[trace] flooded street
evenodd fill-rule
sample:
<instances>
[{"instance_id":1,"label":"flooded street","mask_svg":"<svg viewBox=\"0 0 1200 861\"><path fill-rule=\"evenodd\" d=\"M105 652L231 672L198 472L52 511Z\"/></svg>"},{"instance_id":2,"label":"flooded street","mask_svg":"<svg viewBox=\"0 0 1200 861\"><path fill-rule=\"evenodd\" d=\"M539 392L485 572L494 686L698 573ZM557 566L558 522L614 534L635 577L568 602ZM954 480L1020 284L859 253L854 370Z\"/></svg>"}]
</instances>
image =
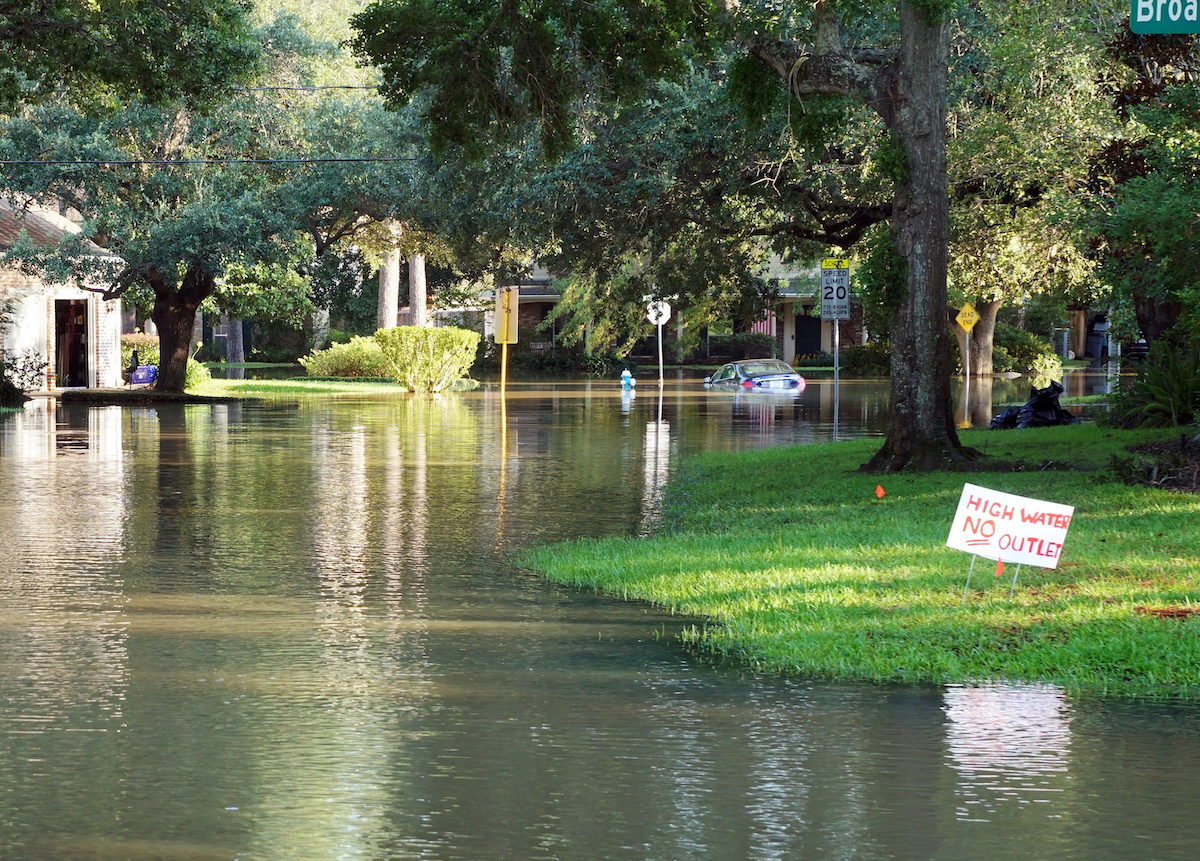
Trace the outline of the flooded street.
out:
<instances>
[{"instance_id":1,"label":"flooded street","mask_svg":"<svg viewBox=\"0 0 1200 861\"><path fill-rule=\"evenodd\" d=\"M1200 856L1200 708L1073 701L1052 687L996 685L923 689L840 686L770 678L704 664L681 650L673 635L690 620L546 583L511 562L522 547L583 536L646 533L658 523L662 489L683 456L698 452L831 440L831 385L815 379L799 398L712 393L686 379L624 396L613 382L511 385L503 402L494 388L442 397L325 398L146 408L65 406L42 400L0 420L0 858L5 861L191 859L656 859L1190 859ZM842 381L838 437L881 435L888 419L884 384Z\"/></svg>"}]
</instances>

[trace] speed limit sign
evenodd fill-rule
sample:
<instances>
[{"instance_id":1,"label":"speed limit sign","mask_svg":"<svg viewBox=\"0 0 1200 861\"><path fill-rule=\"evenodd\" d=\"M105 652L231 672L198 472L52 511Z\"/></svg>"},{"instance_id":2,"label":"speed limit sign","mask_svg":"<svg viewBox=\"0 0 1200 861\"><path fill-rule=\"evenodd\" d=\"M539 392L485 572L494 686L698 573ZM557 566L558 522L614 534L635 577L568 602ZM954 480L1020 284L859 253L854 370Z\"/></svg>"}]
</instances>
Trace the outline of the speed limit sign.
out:
<instances>
[{"instance_id":1,"label":"speed limit sign","mask_svg":"<svg viewBox=\"0 0 1200 861\"><path fill-rule=\"evenodd\" d=\"M827 320L844 320L850 317L849 291L850 293L849 260L845 258L823 258L821 265L821 318Z\"/></svg>"}]
</instances>

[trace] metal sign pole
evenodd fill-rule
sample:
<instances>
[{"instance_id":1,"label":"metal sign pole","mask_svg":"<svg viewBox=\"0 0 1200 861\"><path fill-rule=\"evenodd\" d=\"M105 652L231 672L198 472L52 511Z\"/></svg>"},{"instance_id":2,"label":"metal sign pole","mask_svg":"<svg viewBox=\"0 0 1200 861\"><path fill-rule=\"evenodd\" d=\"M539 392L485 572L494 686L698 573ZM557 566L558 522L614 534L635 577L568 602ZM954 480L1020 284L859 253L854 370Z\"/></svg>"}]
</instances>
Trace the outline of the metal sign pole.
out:
<instances>
[{"instance_id":1,"label":"metal sign pole","mask_svg":"<svg viewBox=\"0 0 1200 861\"><path fill-rule=\"evenodd\" d=\"M964 589L962 600L960 602L960 606L965 605L965 600L973 571L973 569L976 559L976 555L972 555L971 563L969 568L968 575Z\"/></svg>"},{"instance_id":2,"label":"metal sign pole","mask_svg":"<svg viewBox=\"0 0 1200 861\"><path fill-rule=\"evenodd\" d=\"M662 323L657 324L658 342L658 353L659 375L660 390L664 384L664 369L662 332L663 328Z\"/></svg>"},{"instance_id":3,"label":"metal sign pole","mask_svg":"<svg viewBox=\"0 0 1200 861\"><path fill-rule=\"evenodd\" d=\"M833 430L833 440L838 442L839 424L840 383L839 376L839 353L840 321L834 319L833 324L834 381Z\"/></svg>"},{"instance_id":4,"label":"metal sign pole","mask_svg":"<svg viewBox=\"0 0 1200 861\"><path fill-rule=\"evenodd\" d=\"M501 377L500 384L502 396L505 391L506 385L507 356L508 350L508 339L507 334L509 330L511 309L508 296L506 292L503 302L503 329L505 336L502 345Z\"/></svg>"},{"instance_id":5,"label":"metal sign pole","mask_svg":"<svg viewBox=\"0 0 1200 861\"><path fill-rule=\"evenodd\" d=\"M832 340L834 366L833 425L833 440L838 441L839 432L840 394L840 321L850 317L849 274L849 258L824 258L821 262L821 320L831 320L833 325Z\"/></svg>"},{"instance_id":6,"label":"metal sign pole","mask_svg":"<svg viewBox=\"0 0 1200 861\"><path fill-rule=\"evenodd\" d=\"M664 367L662 330L663 326L671 317L671 306L667 302L660 300L652 300L647 306L647 320L657 327L658 344L659 381L660 392L664 384Z\"/></svg>"},{"instance_id":7,"label":"metal sign pole","mask_svg":"<svg viewBox=\"0 0 1200 861\"><path fill-rule=\"evenodd\" d=\"M963 421L965 425L969 420L970 380L970 347L971 331L969 328L966 333L966 345L964 365L964 417Z\"/></svg>"},{"instance_id":8,"label":"metal sign pole","mask_svg":"<svg viewBox=\"0 0 1200 861\"><path fill-rule=\"evenodd\" d=\"M965 354L963 358L964 374L964 412L963 427L969 427L970 372L970 340L973 327L980 319L979 315L970 302L965 302L954 320L965 330Z\"/></svg>"}]
</instances>

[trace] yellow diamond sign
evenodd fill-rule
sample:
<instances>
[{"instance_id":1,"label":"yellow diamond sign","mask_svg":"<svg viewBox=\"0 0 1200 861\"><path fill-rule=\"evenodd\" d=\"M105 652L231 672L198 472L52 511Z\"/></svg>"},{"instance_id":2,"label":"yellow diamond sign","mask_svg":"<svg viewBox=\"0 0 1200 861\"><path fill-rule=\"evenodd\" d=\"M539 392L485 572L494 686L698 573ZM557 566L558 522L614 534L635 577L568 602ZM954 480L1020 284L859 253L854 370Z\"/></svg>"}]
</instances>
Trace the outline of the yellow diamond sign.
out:
<instances>
[{"instance_id":1,"label":"yellow diamond sign","mask_svg":"<svg viewBox=\"0 0 1200 861\"><path fill-rule=\"evenodd\" d=\"M969 333L980 318L979 314L970 302L964 304L955 319L961 327Z\"/></svg>"}]
</instances>

